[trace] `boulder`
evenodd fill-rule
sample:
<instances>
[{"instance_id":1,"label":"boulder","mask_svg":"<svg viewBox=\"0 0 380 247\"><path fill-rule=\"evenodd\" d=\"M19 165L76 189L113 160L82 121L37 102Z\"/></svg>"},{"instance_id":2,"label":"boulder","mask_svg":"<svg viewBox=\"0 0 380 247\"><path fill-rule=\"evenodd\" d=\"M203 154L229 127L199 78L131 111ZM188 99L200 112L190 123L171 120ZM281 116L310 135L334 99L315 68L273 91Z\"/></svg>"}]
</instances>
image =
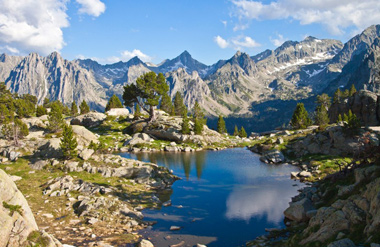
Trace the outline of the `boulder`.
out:
<instances>
[{"instance_id":1,"label":"boulder","mask_svg":"<svg viewBox=\"0 0 380 247\"><path fill-rule=\"evenodd\" d=\"M91 157L94 152L94 150L92 149L83 149L78 155L81 159L86 160L87 160Z\"/></svg>"},{"instance_id":2,"label":"boulder","mask_svg":"<svg viewBox=\"0 0 380 247\"><path fill-rule=\"evenodd\" d=\"M128 109L124 108L113 108L111 109L105 113L105 114L109 116L113 116L120 117L120 116L127 117L130 113Z\"/></svg>"},{"instance_id":3,"label":"boulder","mask_svg":"<svg viewBox=\"0 0 380 247\"><path fill-rule=\"evenodd\" d=\"M326 247L356 247L356 244L355 246L354 242L347 238L344 238L346 239L342 239L331 243Z\"/></svg>"},{"instance_id":4,"label":"boulder","mask_svg":"<svg viewBox=\"0 0 380 247\"><path fill-rule=\"evenodd\" d=\"M88 146L91 142L96 143L96 144L99 143L97 136L83 126L73 125L72 127L73 131L75 134L77 139L78 145L84 146Z\"/></svg>"},{"instance_id":5,"label":"boulder","mask_svg":"<svg viewBox=\"0 0 380 247\"><path fill-rule=\"evenodd\" d=\"M290 205L284 212L285 217L289 219L297 222L301 222L306 221L310 218L307 217L307 212L315 209L312 203L308 198L307 198L302 199L302 200L290 203Z\"/></svg>"},{"instance_id":6,"label":"boulder","mask_svg":"<svg viewBox=\"0 0 380 247\"><path fill-rule=\"evenodd\" d=\"M148 134L142 133L137 133L133 135L131 139L127 140L123 145L125 146L128 145L133 146L137 144L143 143L147 143L153 141L153 140Z\"/></svg>"},{"instance_id":7,"label":"boulder","mask_svg":"<svg viewBox=\"0 0 380 247\"><path fill-rule=\"evenodd\" d=\"M37 155L46 159L48 159L53 158L58 159L62 157L62 152L60 146L60 138L51 138L44 144L38 148L38 150Z\"/></svg>"},{"instance_id":8,"label":"boulder","mask_svg":"<svg viewBox=\"0 0 380 247\"><path fill-rule=\"evenodd\" d=\"M143 241L142 239L138 245L138 247L154 247L154 245L148 240L143 239Z\"/></svg>"},{"instance_id":9,"label":"boulder","mask_svg":"<svg viewBox=\"0 0 380 247\"><path fill-rule=\"evenodd\" d=\"M312 174L310 172L306 171L300 171L302 172L298 173L298 176L301 177L307 178L312 177Z\"/></svg>"},{"instance_id":10,"label":"boulder","mask_svg":"<svg viewBox=\"0 0 380 247\"><path fill-rule=\"evenodd\" d=\"M11 161L16 161L21 154L20 152L12 151L7 151L5 156Z\"/></svg>"},{"instance_id":11,"label":"boulder","mask_svg":"<svg viewBox=\"0 0 380 247\"><path fill-rule=\"evenodd\" d=\"M261 161L268 164L276 164L283 163L285 160L285 158L281 151L277 150L270 150L265 152L264 152L260 158Z\"/></svg>"},{"instance_id":12,"label":"boulder","mask_svg":"<svg viewBox=\"0 0 380 247\"><path fill-rule=\"evenodd\" d=\"M93 127L99 126L106 118L106 115L102 113L95 112L91 112L89 113L75 117L70 120L70 124L73 125L80 125L88 128Z\"/></svg>"},{"instance_id":13,"label":"boulder","mask_svg":"<svg viewBox=\"0 0 380 247\"><path fill-rule=\"evenodd\" d=\"M32 169L37 170L42 170L48 163L48 161L46 160L33 160L29 165Z\"/></svg>"},{"instance_id":14,"label":"boulder","mask_svg":"<svg viewBox=\"0 0 380 247\"><path fill-rule=\"evenodd\" d=\"M45 115L40 117L22 118L21 120L27 125L29 129L46 129L47 127L46 123L47 121L47 115Z\"/></svg>"},{"instance_id":15,"label":"boulder","mask_svg":"<svg viewBox=\"0 0 380 247\"><path fill-rule=\"evenodd\" d=\"M29 246L27 238L33 232L38 231L38 227L31 210L26 200L13 181L4 171L0 169L0 201L2 202L0 205L0 247L15 246ZM55 238L41 231L39 235L46 236L49 241L49 247L62 246ZM12 207L19 207L15 210L11 210Z\"/></svg>"}]
</instances>

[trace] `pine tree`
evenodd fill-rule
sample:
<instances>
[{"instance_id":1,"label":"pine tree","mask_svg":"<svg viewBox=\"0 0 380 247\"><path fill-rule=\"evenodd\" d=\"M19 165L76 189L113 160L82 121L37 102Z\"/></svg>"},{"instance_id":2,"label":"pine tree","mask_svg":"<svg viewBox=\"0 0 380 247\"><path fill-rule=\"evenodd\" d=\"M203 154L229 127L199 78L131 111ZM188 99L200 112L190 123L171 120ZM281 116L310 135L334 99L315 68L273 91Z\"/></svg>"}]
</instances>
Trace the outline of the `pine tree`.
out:
<instances>
[{"instance_id":1,"label":"pine tree","mask_svg":"<svg viewBox=\"0 0 380 247\"><path fill-rule=\"evenodd\" d=\"M185 110L187 111L182 95L177 91L174 98L174 107L175 115L177 116L181 116L183 115Z\"/></svg>"},{"instance_id":2,"label":"pine tree","mask_svg":"<svg viewBox=\"0 0 380 247\"><path fill-rule=\"evenodd\" d=\"M59 131L62 127L64 122L62 114L62 109L59 103L55 101L51 105L51 111L49 112L48 121L48 128L51 132L55 132Z\"/></svg>"},{"instance_id":3,"label":"pine tree","mask_svg":"<svg viewBox=\"0 0 380 247\"><path fill-rule=\"evenodd\" d=\"M39 117L45 115L47 115L47 109L42 105L38 105L40 106L37 106L36 112L36 116Z\"/></svg>"},{"instance_id":4,"label":"pine tree","mask_svg":"<svg viewBox=\"0 0 380 247\"><path fill-rule=\"evenodd\" d=\"M339 113L337 122L338 124L342 122L343 122L342 115L340 114Z\"/></svg>"},{"instance_id":5,"label":"pine tree","mask_svg":"<svg viewBox=\"0 0 380 247\"><path fill-rule=\"evenodd\" d=\"M318 94L317 99L316 103L320 106L323 106L326 110L327 112L331 104L331 96L330 98L327 94L323 93L325 94L319 95Z\"/></svg>"},{"instance_id":6,"label":"pine tree","mask_svg":"<svg viewBox=\"0 0 380 247\"><path fill-rule=\"evenodd\" d=\"M194 129L195 134L201 134L203 130L203 126L206 124L206 120L204 117L203 111L202 110L198 102L199 101L196 101L193 108Z\"/></svg>"},{"instance_id":7,"label":"pine tree","mask_svg":"<svg viewBox=\"0 0 380 247\"><path fill-rule=\"evenodd\" d=\"M85 103L84 99L80 105L79 110L80 108L80 114L85 114L91 111L90 110L90 109L86 102Z\"/></svg>"},{"instance_id":8,"label":"pine tree","mask_svg":"<svg viewBox=\"0 0 380 247\"><path fill-rule=\"evenodd\" d=\"M201 119L195 118L194 121L194 132L197 136L198 135L202 134L203 128L203 124Z\"/></svg>"},{"instance_id":9,"label":"pine tree","mask_svg":"<svg viewBox=\"0 0 380 247\"><path fill-rule=\"evenodd\" d=\"M223 134L227 132L224 119L223 119L222 115L219 115L219 118L217 124L217 131L221 134Z\"/></svg>"},{"instance_id":10,"label":"pine tree","mask_svg":"<svg viewBox=\"0 0 380 247\"><path fill-rule=\"evenodd\" d=\"M189 117L188 119L187 112L185 111L182 117L182 124L181 133L184 134L190 134Z\"/></svg>"},{"instance_id":11,"label":"pine tree","mask_svg":"<svg viewBox=\"0 0 380 247\"><path fill-rule=\"evenodd\" d=\"M237 126L235 124L233 136L238 136L239 135L239 131Z\"/></svg>"},{"instance_id":12,"label":"pine tree","mask_svg":"<svg viewBox=\"0 0 380 247\"><path fill-rule=\"evenodd\" d=\"M163 74L159 73L157 76L155 72L151 71L142 75L137 79L135 84L131 84L124 86L124 90L123 95L124 105L128 107L132 107L135 103L139 104L142 109L149 113L149 122L156 120L155 108L159 103L159 101L162 95L167 94L169 87Z\"/></svg>"},{"instance_id":13,"label":"pine tree","mask_svg":"<svg viewBox=\"0 0 380 247\"><path fill-rule=\"evenodd\" d=\"M350 89L349 92L349 96L353 96L357 91L354 85L355 84L352 84Z\"/></svg>"},{"instance_id":14,"label":"pine tree","mask_svg":"<svg viewBox=\"0 0 380 247\"><path fill-rule=\"evenodd\" d=\"M71 116L75 116L78 115L78 108L74 99L71 106L70 114L71 112Z\"/></svg>"},{"instance_id":15,"label":"pine tree","mask_svg":"<svg viewBox=\"0 0 380 247\"><path fill-rule=\"evenodd\" d=\"M74 135L72 127L70 125L64 124L63 128L63 132L60 144L61 149L63 153L63 157L66 159L70 159L76 156L77 154L77 141Z\"/></svg>"},{"instance_id":16,"label":"pine tree","mask_svg":"<svg viewBox=\"0 0 380 247\"><path fill-rule=\"evenodd\" d=\"M160 107L160 109L164 111L169 114L171 114L173 106L170 96L168 94L164 94L162 97Z\"/></svg>"},{"instance_id":17,"label":"pine tree","mask_svg":"<svg viewBox=\"0 0 380 247\"><path fill-rule=\"evenodd\" d=\"M108 102L105 108L105 112L106 112L113 108L123 108L123 106L119 98L115 95L113 95Z\"/></svg>"},{"instance_id":18,"label":"pine tree","mask_svg":"<svg viewBox=\"0 0 380 247\"><path fill-rule=\"evenodd\" d=\"M312 121L311 120L308 116L308 114L305 108L303 103L298 103L294 112L290 123L291 125L294 129L298 129L305 128L311 125Z\"/></svg>"},{"instance_id":19,"label":"pine tree","mask_svg":"<svg viewBox=\"0 0 380 247\"><path fill-rule=\"evenodd\" d=\"M343 124L343 128L346 134L353 135L358 134L361 126L360 121L355 114L354 115L350 109L347 117L346 113L344 117L345 118L345 122Z\"/></svg>"},{"instance_id":20,"label":"pine tree","mask_svg":"<svg viewBox=\"0 0 380 247\"><path fill-rule=\"evenodd\" d=\"M141 113L140 106L137 104L136 103L134 115L134 119L137 120L141 115Z\"/></svg>"},{"instance_id":21,"label":"pine tree","mask_svg":"<svg viewBox=\"0 0 380 247\"><path fill-rule=\"evenodd\" d=\"M341 103L342 101L343 95L340 89L338 88L335 92L333 98L333 102L334 104Z\"/></svg>"},{"instance_id":22,"label":"pine tree","mask_svg":"<svg viewBox=\"0 0 380 247\"><path fill-rule=\"evenodd\" d=\"M242 138L246 138L247 136L247 134L243 126L242 126L239 132L239 136Z\"/></svg>"},{"instance_id":23,"label":"pine tree","mask_svg":"<svg viewBox=\"0 0 380 247\"><path fill-rule=\"evenodd\" d=\"M317 107L316 111L315 120L315 124L319 125L319 129L322 130L324 130L330 121L327 110L326 109L324 106L321 105Z\"/></svg>"}]
</instances>

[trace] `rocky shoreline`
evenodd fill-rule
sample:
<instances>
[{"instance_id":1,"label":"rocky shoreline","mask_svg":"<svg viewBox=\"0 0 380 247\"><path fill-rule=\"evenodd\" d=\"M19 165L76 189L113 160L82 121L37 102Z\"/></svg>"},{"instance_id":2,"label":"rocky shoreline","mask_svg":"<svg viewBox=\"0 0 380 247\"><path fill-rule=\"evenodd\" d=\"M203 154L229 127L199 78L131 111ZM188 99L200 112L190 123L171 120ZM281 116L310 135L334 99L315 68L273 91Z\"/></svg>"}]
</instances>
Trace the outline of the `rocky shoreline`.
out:
<instances>
[{"instance_id":1,"label":"rocky shoreline","mask_svg":"<svg viewBox=\"0 0 380 247\"><path fill-rule=\"evenodd\" d=\"M359 135L354 138L344 135L341 126L334 125L321 132L315 132L313 127L303 131L271 133L265 137L261 137L262 141L249 149L252 151L260 153L264 162L275 164L287 162L300 168L300 172L290 174L291 178L307 182L310 186L304 187L297 196L293 197L288 208L284 212L286 229L266 229L268 233L249 242L246 246L326 246L330 247L341 246L353 247L358 246L369 246L374 247L379 246L380 218L379 214L380 204L379 198L380 192L380 163L366 163L355 161L351 158L343 158L347 156L355 157L358 153L364 152L363 139L367 141L366 144L377 150L379 146L379 133L377 128L362 129ZM283 156L279 159L279 153Z\"/></svg>"}]
</instances>

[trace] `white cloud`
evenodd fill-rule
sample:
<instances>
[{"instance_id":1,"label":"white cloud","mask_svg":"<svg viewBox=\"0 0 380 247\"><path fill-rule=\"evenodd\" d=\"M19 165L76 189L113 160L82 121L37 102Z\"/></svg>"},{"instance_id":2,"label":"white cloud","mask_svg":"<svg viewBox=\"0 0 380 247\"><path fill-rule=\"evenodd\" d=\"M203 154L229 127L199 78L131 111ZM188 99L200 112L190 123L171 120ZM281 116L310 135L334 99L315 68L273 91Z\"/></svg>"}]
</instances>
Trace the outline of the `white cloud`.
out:
<instances>
[{"instance_id":1,"label":"white cloud","mask_svg":"<svg viewBox=\"0 0 380 247\"><path fill-rule=\"evenodd\" d=\"M310 1L298 0L275 0L268 4L264 4L258 1L240 0L233 1L241 18L264 20L293 19L298 21L303 25L316 23L324 26L333 34L340 35L344 33L347 28L357 28L362 30L370 25L380 23L380 1L376 0L368 0L364 1L352 0L314 0Z\"/></svg>"},{"instance_id":2,"label":"white cloud","mask_svg":"<svg viewBox=\"0 0 380 247\"><path fill-rule=\"evenodd\" d=\"M77 0L75 1L81 5L81 6L79 10L78 9L79 13L82 13L90 15L97 17L104 13L106 8L105 4L99 0Z\"/></svg>"},{"instance_id":3,"label":"white cloud","mask_svg":"<svg viewBox=\"0 0 380 247\"><path fill-rule=\"evenodd\" d=\"M149 56L145 54L139 50L137 49L132 50L134 51L130 51L126 50L121 53L121 60L123 61L127 61L136 56L140 58L142 61L147 62L152 60L152 57Z\"/></svg>"},{"instance_id":4,"label":"white cloud","mask_svg":"<svg viewBox=\"0 0 380 247\"><path fill-rule=\"evenodd\" d=\"M46 55L54 51L59 51L65 46L62 29L69 26L69 18L66 13L69 0L40 0L36 1L28 0L0 0L0 46L11 53L15 54L19 53L23 54L33 52L37 52L43 55ZM97 11L89 13L97 14Z\"/></svg>"},{"instance_id":5,"label":"white cloud","mask_svg":"<svg viewBox=\"0 0 380 247\"><path fill-rule=\"evenodd\" d=\"M232 44L236 45L235 46L235 49L241 50L243 48L253 48L258 47L261 45L258 43L250 37L246 36L240 36L233 39L232 40Z\"/></svg>"},{"instance_id":6,"label":"white cloud","mask_svg":"<svg viewBox=\"0 0 380 247\"><path fill-rule=\"evenodd\" d=\"M277 33L277 38L274 38L270 37L270 41L271 41L273 45L277 47L282 45L287 39L282 36L284 35L278 34Z\"/></svg>"},{"instance_id":7,"label":"white cloud","mask_svg":"<svg viewBox=\"0 0 380 247\"><path fill-rule=\"evenodd\" d=\"M229 43L224 39L220 36L219 35L215 37L214 40L220 48L224 49L228 47L229 45Z\"/></svg>"},{"instance_id":8,"label":"white cloud","mask_svg":"<svg viewBox=\"0 0 380 247\"><path fill-rule=\"evenodd\" d=\"M228 22L224 20L221 21L225 28L226 27L227 27Z\"/></svg>"},{"instance_id":9,"label":"white cloud","mask_svg":"<svg viewBox=\"0 0 380 247\"><path fill-rule=\"evenodd\" d=\"M249 26L249 24L245 23L247 24L238 24L234 26L233 31L235 31L246 30Z\"/></svg>"},{"instance_id":10,"label":"white cloud","mask_svg":"<svg viewBox=\"0 0 380 247\"><path fill-rule=\"evenodd\" d=\"M215 37L214 36L214 40L220 48L224 49L229 47L234 49L237 50L244 50L244 48L255 48L260 46L262 46L250 37L241 35L230 39L231 40L226 40L220 36L219 35Z\"/></svg>"}]
</instances>

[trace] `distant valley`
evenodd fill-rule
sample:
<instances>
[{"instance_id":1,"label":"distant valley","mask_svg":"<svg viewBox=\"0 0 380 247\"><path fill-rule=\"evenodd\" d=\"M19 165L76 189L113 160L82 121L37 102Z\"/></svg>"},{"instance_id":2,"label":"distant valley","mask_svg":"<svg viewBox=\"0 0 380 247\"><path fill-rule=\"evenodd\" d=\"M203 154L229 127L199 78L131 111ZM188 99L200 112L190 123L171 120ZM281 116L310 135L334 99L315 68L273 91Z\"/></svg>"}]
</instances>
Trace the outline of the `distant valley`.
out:
<instances>
[{"instance_id":1,"label":"distant valley","mask_svg":"<svg viewBox=\"0 0 380 247\"><path fill-rule=\"evenodd\" d=\"M170 88L170 96L174 97L175 93L179 91L183 94L186 105L191 109L196 101L200 102L206 114L212 118L220 114L226 117L227 127L238 124L247 126L248 131L264 131L280 126L288 121L297 101L304 101L309 110L313 110L315 95L325 92L331 94L338 88L347 88L354 84L357 89L365 89L378 93L380 92L380 68L378 60L380 56L380 25L373 25L344 44L338 40L320 39L309 36L302 41L287 41L275 50L268 50L253 56L238 51L233 57L227 60L221 60L210 66L197 61L186 51L173 59L168 59L157 65L145 63L136 56L127 62L102 65L90 59L68 61L55 52L46 57L33 53L25 57L0 54L0 81L4 81L9 89L13 92L36 95L40 103L46 98L61 101L65 104L70 104L74 100L78 102L85 100L93 110L102 111L110 97L114 94L121 96L123 89L123 85L133 83L141 74L151 71L164 73ZM212 127L215 121L211 119L209 122ZM278 118L276 122L267 120Z\"/></svg>"}]
</instances>

